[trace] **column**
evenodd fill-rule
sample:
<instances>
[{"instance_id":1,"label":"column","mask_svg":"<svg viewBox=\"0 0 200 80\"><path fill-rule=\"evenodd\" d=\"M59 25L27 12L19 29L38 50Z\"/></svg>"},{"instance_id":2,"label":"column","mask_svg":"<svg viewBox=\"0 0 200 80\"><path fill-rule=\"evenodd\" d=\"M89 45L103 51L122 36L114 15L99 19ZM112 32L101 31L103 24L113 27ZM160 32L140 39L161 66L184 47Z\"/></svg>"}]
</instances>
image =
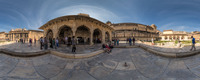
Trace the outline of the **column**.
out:
<instances>
[{"instance_id":1,"label":"column","mask_svg":"<svg viewBox=\"0 0 200 80\"><path fill-rule=\"evenodd\" d=\"M162 40L164 41L165 40L165 36L162 36Z\"/></svg>"},{"instance_id":2,"label":"column","mask_svg":"<svg viewBox=\"0 0 200 80\"><path fill-rule=\"evenodd\" d=\"M13 40L14 42L16 38L15 37L16 34L13 33Z\"/></svg>"},{"instance_id":3,"label":"column","mask_svg":"<svg viewBox=\"0 0 200 80\"><path fill-rule=\"evenodd\" d=\"M55 38L56 39L59 35L58 31L59 32L58 26L57 28L57 25L53 27L53 38Z\"/></svg>"},{"instance_id":4,"label":"column","mask_svg":"<svg viewBox=\"0 0 200 80\"><path fill-rule=\"evenodd\" d=\"M183 40L181 39L182 37L183 36L179 36L179 40Z\"/></svg>"},{"instance_id":5,"label":"column","mask_svg":"<svg viewBox=\"0 0 200 80\"><path fill-rule=\"evenodd\" d=\"M91 45L95 44L93 42L93 32L95 31L91 30L90 31L91 35L90 33L90 45Z\"/></svg>"},{"instance_id":6,"label":"column","mask_svg":"<svg viewBox=\"0 0 200 80\"><path fill-rule=\"evenodd\" d=\"M167 36L167 40L169 41L169 36Z\"/></svg>"},{"instance_id":7,"label":"column","mask_svg":"<svg viewBox=\"0 0 200 80\"><path fill-rule=\"evenodd\" d=\"M184 36L184 39L187 40L188 40L188 36Z\"/></svg>"},{"instance_id":8,"label":"column","mask_svg":"<svg viewBox=\"0 0 200 80\"><path fill-rule=\"evenodd\" d=\"M11 41L13 41L13 33L11 33Z\"/></svg>"},{"instance_id":9,"label":"column","mask_svg":"<svg viewBox=\"0 0 200 80\"><path fill-rule=\"evenodd\" d=\"M53 38L55 38L55 40L58 36L58 31L57 30L53 30Z\"/></svg>"},{"instance_id":10,"label":"column","mask_svg":"<svg viewBox=\"0 0 200 80\"><path fill-rule=\"evenodd\" d=\"M174 40L173 37L172 35L172 40Z\"/></svg>"},{"instance_id":11,"label":"column","mask_svg":"<svg viewBox=\"0 0 200 80\"><path fill-rule=\"evenodd\" d=\"M102 43L105 43L105 30L102 30Z\"/></svg>"},{"instance_id":12,"label":"column","mask_svg":"<svg viewBox=\"0 0 200 80\"><path fill-rule=\"evenodd\" d=\"M73 35L71 36L75 36L77 28L75 27L72 28Z\"/></svg>"},{"instance_id":13,"label":"column","mask_svg":"<svg viewBox=\"0 0 200 80\"><path fill-rule=\"evenodd\" d=\"M112 32L109 32L109 41L112 41Z\"/></svg>"}]
</instances>

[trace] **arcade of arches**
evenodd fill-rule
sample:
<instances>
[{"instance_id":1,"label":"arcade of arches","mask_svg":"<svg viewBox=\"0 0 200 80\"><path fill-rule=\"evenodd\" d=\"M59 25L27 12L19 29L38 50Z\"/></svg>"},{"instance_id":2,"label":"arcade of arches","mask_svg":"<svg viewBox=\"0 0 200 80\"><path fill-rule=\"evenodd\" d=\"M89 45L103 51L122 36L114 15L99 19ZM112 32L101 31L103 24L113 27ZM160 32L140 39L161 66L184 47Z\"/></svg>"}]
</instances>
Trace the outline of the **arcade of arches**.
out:
<instances>
[{"instance_id":1,"label":"arcade of arches","mask_svg":"<svg viewBox=\"0 0 200 80\"><path fill-rule=\"evenodd\" d=\"M68 42L70 42L73 36L75 37L78 44L89 44L91 45L95 43L105 43L110 41L111 40L112 40L111 33L114 29L106 24L90 17L89 16L77 15L72 15L70 16L66 16L57 18L50 21L41 27L39 28L44 30L44 34L47 39L58 38L60 43L64 43L65 36L66 37L68 37Z\"/></svg>"}]
</instances>

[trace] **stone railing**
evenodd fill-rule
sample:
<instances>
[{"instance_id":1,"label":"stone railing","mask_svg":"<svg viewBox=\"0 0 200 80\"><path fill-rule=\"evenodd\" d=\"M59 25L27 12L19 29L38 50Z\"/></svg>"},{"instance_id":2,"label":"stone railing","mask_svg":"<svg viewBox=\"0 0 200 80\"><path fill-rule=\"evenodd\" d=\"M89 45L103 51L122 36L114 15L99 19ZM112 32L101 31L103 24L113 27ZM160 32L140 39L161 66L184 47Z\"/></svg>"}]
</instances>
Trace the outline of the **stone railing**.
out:
<instances>
[{"instance_id":1,"label":"stone railing","mask_svg":"<svg viewBox=\"0 0 200 80\"><path fill-rule=\"evenodd\" d=\"M139 45L137 46L149 52L160 56L172 58L180 58L187 57L199 54L200 52L200 50L193 51L187 52L164 52L152 49L147 46L143 45Z\"/></svg>"},{"instance_id":2,"label":"stone railing","mask_svg":"<svg viewBox=\"0 0 200 80\"><path fill-rule=\"evenodd\" d=\"M0 42L0 46L5 45L12 44L16 42L14 41L8 41L10 42L4 41L6 42Z\"/></svg>"},{"instance_id":3,"label":"stone railing","mask_svg":"<svg viewBox=\"0 0 200 80\"><path fill-rule=\"evenodd\" d=\"M0 49L0 53L16 57L34 57L43 55L48 54L50 54L58 56L63 58L78 59L87 58L92 57L98 55L105 52L103 51L105 50L100 50L85 54L76 54L64 53L52 50L48 50L36 52L15 52L10 50L4 49Z\"/></svg>"}]
</instances>

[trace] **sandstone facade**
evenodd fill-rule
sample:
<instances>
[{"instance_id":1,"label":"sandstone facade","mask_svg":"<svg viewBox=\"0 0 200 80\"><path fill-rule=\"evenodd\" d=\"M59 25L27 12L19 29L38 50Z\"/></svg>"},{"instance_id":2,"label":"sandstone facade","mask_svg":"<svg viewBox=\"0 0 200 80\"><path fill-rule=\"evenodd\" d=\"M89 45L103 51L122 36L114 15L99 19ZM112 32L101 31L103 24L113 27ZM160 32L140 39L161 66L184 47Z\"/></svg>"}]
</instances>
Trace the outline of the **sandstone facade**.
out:
<instances>
[{"instance_id":1,"label":"sandstone facade","mask_svg":"<svg viewBox=\"0 0 200 80\"><path fill-rule=\"evenodd\" d=\"M111 35L112 35L113 28L102 22L93 18L89 17L89 15L84 14L80 14L78 15L70 15L56 18L52 20L51 20L39 28L40 29L44 30L44 36L48 38L48 39L53 38L58 38L61 43L62 43L65 37L72 38L72 36L73 36L80 41L77 42L82 43L87 43L92 45L93 44L98 40L102 43L105 43L111 41L112 39Z\"/></svg>"},{"instance_id":2,"label":"sandstone facade","mask_svg":"<svg viewBox=\"0 0 200 80\"><path fill-rule=\"evenodd\" d=\"M106 23L113 27L115 31L113 33L112 37L115 39L119 39L121 41L126 41L128 37L129 38L133 38L133 36L136 40L145 41L151 41L152 39L154 40L158 40L159 38L159 31L158 31L156 26L153 23L151 26L135 23L123 23L111 24L111 22L108 22Z\"/></svg>"},{"instance_id":3,"label":"sandstone facade","mask_svg":"<svg viewBox=\"0 0 200 80\"><path fill-rule=\"evenodd\" d=\"M190 40L190 36L191 38L192 34L190 34L184 31L178 31L168 30L164 30L162 34L159 36L161 36L161 40L164 41L175 41L173 40L185 41Z\"/></svg>"},{"instance_id":4,"label":"sandstone facade","mask_svg":"<svg viewBox=\"0 0 200 80\"><path fill-rule=\"evenodd\" d=\"M39 40L41 36L42 38L43 36L43 31L33 30L29 30L18 28L14 30L15 29L13 29L7 33L2 34L1 37L4 37L4 41L5 40L15 41L21 39L26 40L26 41L30 39L30 38L33 39Z\"/></svg>"}]
</instances>

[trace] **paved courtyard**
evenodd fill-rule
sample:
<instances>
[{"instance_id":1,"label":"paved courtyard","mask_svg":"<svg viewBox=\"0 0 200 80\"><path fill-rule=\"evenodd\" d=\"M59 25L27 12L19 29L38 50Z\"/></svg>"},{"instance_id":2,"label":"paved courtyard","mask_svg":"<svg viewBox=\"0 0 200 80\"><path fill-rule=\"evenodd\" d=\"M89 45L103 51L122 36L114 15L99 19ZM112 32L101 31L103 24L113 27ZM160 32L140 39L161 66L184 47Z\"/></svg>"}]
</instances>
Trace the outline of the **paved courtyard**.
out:
<instances>
[{"instance_id":1,"label":"paved courtyard","mask_svg":"<svg viewBox=\"0 0 200 80\"><path fill-rule=\"evenodd\" d=\"M68 59L62 58L49 54L37 57L27 58L23 58L13 57L2 54L0 54L0 80L45 80L43 79L52 80L200 80L200 55L198 55L186 58L173 59L171 58L166 58L154 55L139 48L114 48L111 54L108 54L104 53L94 57L85 59ZM126 67L124 66L125 62L128 63Z\"/></svg>"}]
</instances>

